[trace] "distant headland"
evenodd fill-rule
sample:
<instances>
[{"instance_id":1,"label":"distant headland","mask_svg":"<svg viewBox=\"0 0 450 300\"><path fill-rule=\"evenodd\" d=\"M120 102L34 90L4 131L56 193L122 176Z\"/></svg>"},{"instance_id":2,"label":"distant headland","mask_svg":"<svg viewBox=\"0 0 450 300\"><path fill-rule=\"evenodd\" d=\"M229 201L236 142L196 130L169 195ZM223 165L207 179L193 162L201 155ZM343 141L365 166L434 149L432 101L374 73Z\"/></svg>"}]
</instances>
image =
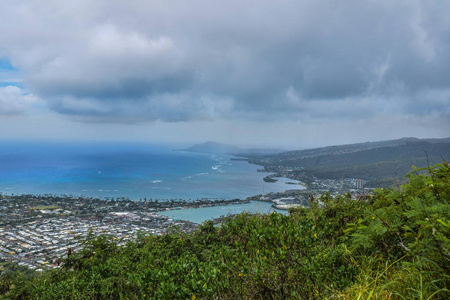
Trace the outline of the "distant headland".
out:
<instances>
[{"instance_id":1,"label":"distant headland","mask_svg":"<svg viewBox=\"0 0 450 300\"><path fill-rule=\"evenodd\" d=\"M248 157L268 155L280 153L287 150L277 149L249 148L242 148L232 145L225 144L208 141L208 142L197 144L191 147L184 149L178 149L175 151L183 151L199 153L222 154L237 156Z\"/></svg>"},{"instance_id":2,"label":"distant headland","mask_svg":"<svg viewBox=\"0 0 450 300\"><path fill-rule=\"evenodd\" d=\"M405 137L401 139L340 145L301 150L285 151L278 149L246 149L231 145L208 142L190 147L182 150L191 152L202 153L225 154L236 156L253 164L264 166L260 171L272 173L264 178L265 182L275 182L277 177L285 177L303 182L307 188L315 191L330 190L340 192L348 188L347 184L350 179L354 180L359 179L366 188L386 187L401 184L407 180L403 176L411 171L412 167L422 168L431 165L450 160L450 138L431 138L421 139L413 137Z\"/></svg>"}]
</instances>

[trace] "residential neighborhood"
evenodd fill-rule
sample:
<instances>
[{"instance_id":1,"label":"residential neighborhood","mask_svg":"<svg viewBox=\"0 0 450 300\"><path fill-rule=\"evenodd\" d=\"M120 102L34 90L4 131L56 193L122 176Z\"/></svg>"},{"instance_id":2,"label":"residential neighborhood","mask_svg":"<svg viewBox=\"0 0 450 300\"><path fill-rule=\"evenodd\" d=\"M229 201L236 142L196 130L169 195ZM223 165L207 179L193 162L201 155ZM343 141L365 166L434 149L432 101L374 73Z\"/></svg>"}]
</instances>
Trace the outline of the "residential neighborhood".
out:
<instances>
[{"instance_id":1,"label":"residential neighborhood","mask_svg":"<svg viewBox=\"0 0 450 300\"><path fill-rule=\"evenodd\" d=\"M12 195L8 196L0 194L0 260L12 261L35 270L58 267L62 258L66 257L68 253L79 250L82 246L82 241L91 236L97 236L103 234L111 235L124 243L128 240L133 238L139 233L161 235L171 228L175 228L183 232L191 232L197 228L198 224L182 220L176 220L156 213L164 210L246 203L246 200L219 200L199 199L191 202L176 200L162 202L148 201L139 202L126 199L102 199L65 196L43 195Z\"/></svg>"}]
</instances>

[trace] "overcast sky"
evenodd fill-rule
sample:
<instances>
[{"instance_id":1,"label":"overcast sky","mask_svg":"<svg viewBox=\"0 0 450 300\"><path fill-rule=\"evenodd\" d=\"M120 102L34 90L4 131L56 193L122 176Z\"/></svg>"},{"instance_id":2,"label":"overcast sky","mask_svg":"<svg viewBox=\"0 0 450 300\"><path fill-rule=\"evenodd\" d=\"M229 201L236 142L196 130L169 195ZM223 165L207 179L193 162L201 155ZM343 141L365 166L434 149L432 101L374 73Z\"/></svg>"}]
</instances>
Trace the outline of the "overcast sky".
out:
<instances>
[{"instance_id":1,"label":"overcast sky","mask_svg":"<svg viewBox=\"0 0 450 300\"><path fill-rule=\"evenodd\" d=\"M450 1L302 0L195 0L185 1L163 0L85 0L69 1L47 0L0 0L0 138L85 139L107 139L193 143L211 140L245 146L263 146L296 148L391 139L407 136L426 137L450 137Z\"/></svg>"}]
</instances>

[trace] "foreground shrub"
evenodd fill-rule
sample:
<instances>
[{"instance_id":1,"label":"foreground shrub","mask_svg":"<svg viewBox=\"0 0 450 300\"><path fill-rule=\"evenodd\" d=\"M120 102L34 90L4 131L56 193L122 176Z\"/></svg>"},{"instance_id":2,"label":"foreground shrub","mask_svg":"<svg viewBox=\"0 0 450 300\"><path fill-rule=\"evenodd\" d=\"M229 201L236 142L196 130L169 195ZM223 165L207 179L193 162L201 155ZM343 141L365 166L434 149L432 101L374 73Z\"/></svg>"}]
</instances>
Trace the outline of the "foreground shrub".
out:
<instances>
[{"instance_id":1,"label":"foreground shrub","mask_svg":"<svg viewBox=\"0 0 450 300\"><path fill-rule=\"evenodd\" d=\"M348 194L332 197L327 193L318 198L311 197L310 207L291 209L289 216L276 213L265 215L242 214L228 220L218 227L207 221L194 234L182 234L174 231L163 236L150 236L143 233L135 240L122 245L112 237L103 236L87 239L82 250L64 259L62 268L48 271L30 278L16 275L1 278L1 294L6 299L270 299L318 299L329 298L362 299L378 298L389 299L449 299L450 211L449 207L450 187L450 167L445 163L426 170L415 170L408 175L409 183L398 189L380 189L371 194L354 199Z\"/></svg>"}]
</instances>

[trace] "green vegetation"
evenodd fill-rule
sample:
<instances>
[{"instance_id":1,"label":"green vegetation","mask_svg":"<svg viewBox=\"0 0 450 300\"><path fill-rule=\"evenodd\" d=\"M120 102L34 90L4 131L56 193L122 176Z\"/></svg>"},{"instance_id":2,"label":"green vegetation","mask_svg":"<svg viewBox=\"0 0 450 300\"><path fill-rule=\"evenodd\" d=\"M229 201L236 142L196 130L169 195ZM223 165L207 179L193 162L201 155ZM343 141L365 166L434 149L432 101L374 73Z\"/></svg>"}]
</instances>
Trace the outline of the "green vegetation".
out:
<instances>
[{"instance_id":1,"label":"green vegetation","mask_svg":"<svg viewBox=\"0 0 450 300\"><path fill-rule=\"evenodd\" d=\"M30 207L30 209L39 210L53 210L59 208L58 206L52 205L42 205L44 206L40 206Z\"/></svg>"},{"instance_id":2,"label":"green vegetation","mask_svg":"<svg viewBox=\"0 0 450 300\"><path fill-rule=\"evenodd\" d=\"M328 298L351 299L448 299L450 295L450 167L446 162L427 169L416 169L408 175L409 182L398 189L379 189L370 195L362 195L354 200L348 193L335 197L325 194L318 198L310 197L310 207L293 209L288 217L282 214L258 215L242 214L231 218L218 227L207 221L194 234L181 234L175 229L163 236L150 236L143 234L133 241L121 246L120 241L104 236L86 239L83 249L64 258L62 268L47 271L30 278L19 273L1 274L0 293L4 299L234 299L319 299Z\"/></svg>"},{"instance_id":3,"label":"green vegetation","mask_svg":"<svg viewBox=\"0 0 450 300\"><path fill-rule=\"evenodd\" d=\"M277 176L297 179L306 183L310 182L312 178L337 180L347 178L357 178L365 180L365 186L370 188L395 186L405 183L403 176L409 172L413 166L424 167L442 162L443 158L450 158L450 139L422 140L410 138L383 142L346 145L286 152L272 155L253 158L248 161L264 166L266 171L277 173Z\"/></svg>"},{"instance_id":4,"label":"green vegetation","mask_svg":"<svg viewBox=\"0 0 450 300\"><path fill-rule=\"evenodd\" d=\"M278 181L278 180L273 178L269 176L267 176L263 178L263 181L270 183L273 183Z\"/></svg>"}]
</instances>

